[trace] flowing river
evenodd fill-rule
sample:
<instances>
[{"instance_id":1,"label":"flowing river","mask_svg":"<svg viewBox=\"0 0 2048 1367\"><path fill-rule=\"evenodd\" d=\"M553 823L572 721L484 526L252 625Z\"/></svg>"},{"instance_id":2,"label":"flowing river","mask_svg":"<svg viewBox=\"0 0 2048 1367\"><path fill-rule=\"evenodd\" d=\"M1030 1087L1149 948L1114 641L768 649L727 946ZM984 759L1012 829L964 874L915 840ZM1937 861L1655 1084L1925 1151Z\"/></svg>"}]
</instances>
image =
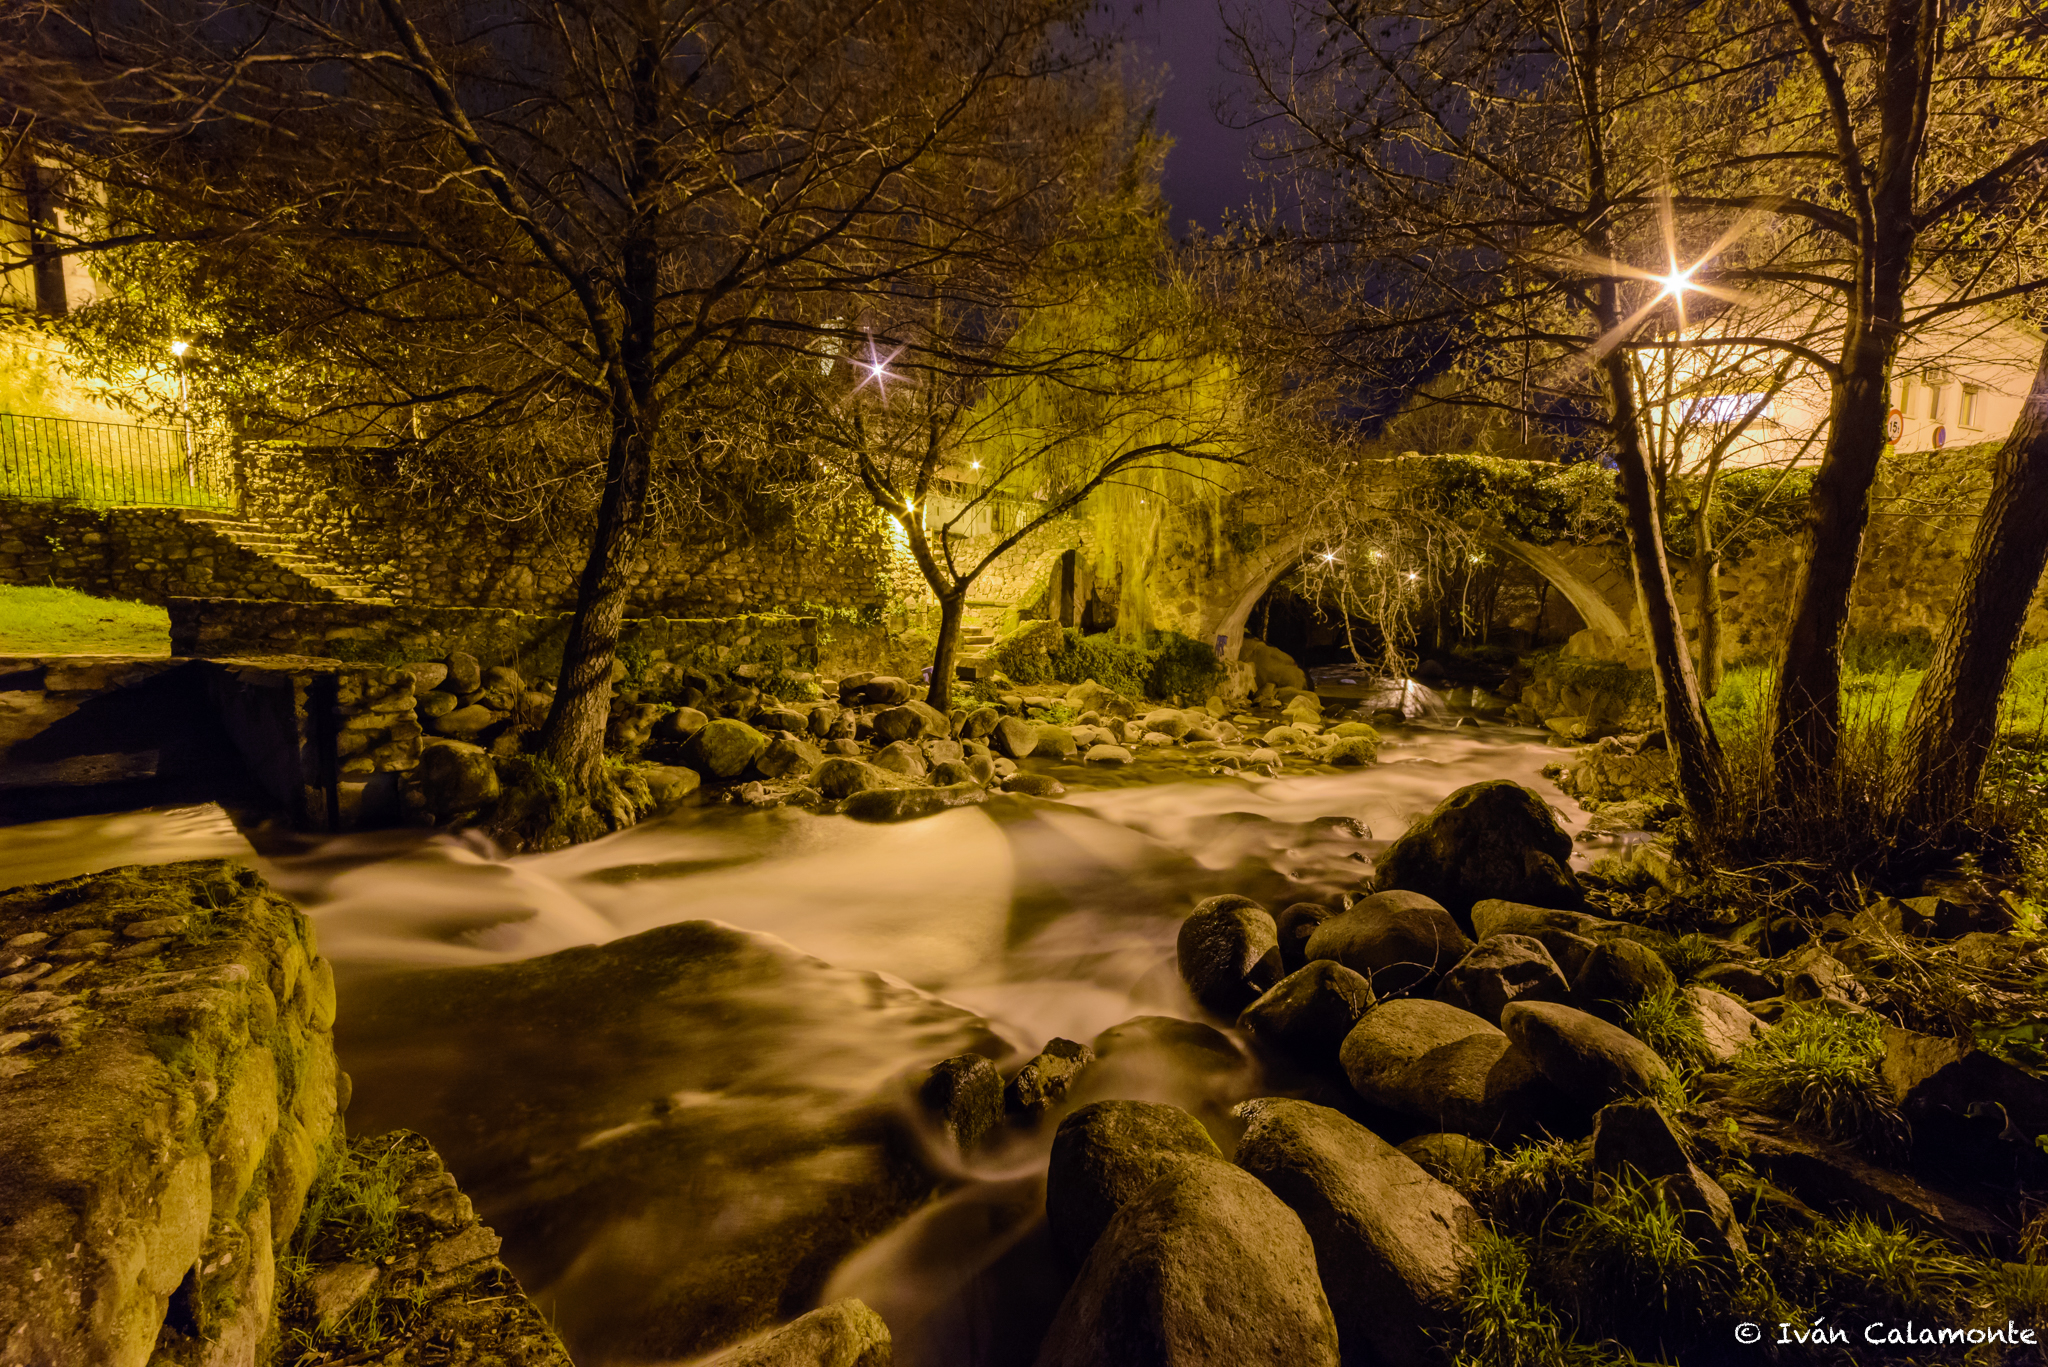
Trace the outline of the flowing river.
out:
<instances>
[{"instance_id":1,"label":"flowing river","mask_svg":"<svg viewBox=\"0 0 2048 1367\"><path fill-rule=\"evenodd\" d=\"M0 865L17 884L124 864L221 855L244 857L310 914L342 982L337 1044L354 1084L350 1129L417 1128L435 1143L505 1243L504 1256L585 1365L682 1360L720 1340L720 1315L743 1316L763 1281L747 1260L820 1240L800 1284L827 1298L858 1294L888 1320L904 1367L1026 1365L1063 1286L1039 1218L1049 1132L1007 1134L965 1161L924 1128L922 1161L957 1179L906 1219L864 1220L862 1204L897 1180L888 1155L852 1123L935 1059L999 1041L1014 1065L1057 1036L1085 1042L1135 1015L1202 1018L1171 968L1177 922L1201 896L1239 891L1272 908L1357 890L1378 850L1452 789L1508 777L1542 792L1576 835L1586 819L1538 770L1558 754L1538 731L1448 719L1390 730L1377 767L1265 778L1217 774L1183 756L1108 773L1032 760L1071 788L1062 802L997 801L895 826L789 810L691 809L576 849L503 861L477 839L392 832L251 846L217 807L145 812L0 828ZM1327 1084L1262 1074L1250 1055L1190 1069L1180 1056L1134 1049L1096 1065L1090 1092L1186 1104L1228 1142L1228 1106L1255 1091ZM704 920L746 933L711 939L538 957ZM831 1228L862 1230L852 1250L820 1235ZM1580 864L1612 847L1606 839L1577 845Z\"/></svg>"}]
</instances>

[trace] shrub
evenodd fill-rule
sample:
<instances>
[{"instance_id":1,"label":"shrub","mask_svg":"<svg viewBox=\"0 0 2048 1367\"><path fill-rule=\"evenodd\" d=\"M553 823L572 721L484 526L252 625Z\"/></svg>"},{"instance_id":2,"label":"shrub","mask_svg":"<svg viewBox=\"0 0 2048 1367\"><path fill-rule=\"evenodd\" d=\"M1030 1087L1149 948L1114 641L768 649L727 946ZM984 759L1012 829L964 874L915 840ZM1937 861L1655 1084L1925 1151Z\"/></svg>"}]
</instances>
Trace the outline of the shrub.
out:
<instances>
[{"instance_id":1,"label":"shrub","mask_svg":"<svg viewBox=\"0 0 2048 1367\"><path fill-rule=\"evenodd\" d=\"M1820 1307L1838 1324L1916 1318L1922 1321L1960 1323L1969 1304L1971 1284L1984 1276L1981 1265L1954 1252L1940 1241L1860 1214L1841 1219L1822 1218L1805 1230L1779 1239L1775 1269L1781 1286L1800 1300ZM1999 1289L2019 1298L2030 1289L2023 1279Z\"/></svg>"},{"instance_id":2,"label":"shrub","mask_svg":"<svg viewBox=\"0 0 2048 1367\"><path fill-rule=\"evenodd\" d=\"M1104 687L1135 698L1145 696L1153 662L1147 651L1138 643L1120 640L1108 633L1084 636L1078 630L1067 629L1061 652L1050 661L1054 675L1063 682L1078 683L1090 679Z\"/></svg>"},{"instance_id":3,"label":"shrub","mask_svg":"<svg viewBox=\"0 0 2048 1367\"><path fill-rule=\"evenodd\" d=\"M1224 673L1222 661L1210 646L1179 633L1167 631L1150 633L1147 644L1153 657L1147 691L1153 697L1168 698L1178 695L1200 702L1213 690Z\"/></svg>"},{"instance_id":4,"label":"shrub","mask_svg":"<svg viewBox=\"0 0 2048 1367\"><path fill-rule=\"evenodd\" d=\"M1523 1242L1482 1228L1473 1241L1474 1266L1460 1305L1456 1350L1457 1366L1486 1364L1490 1367L1548 1367L1561 1359L1561 1326L1555 1314L1537 1299L1530 1285L1530 1259Z\"/></svg>"},{"instance_id":5,"label":"shrub","mask_svg":"<svg viewBox=\"0 0 2048 1367\"><path fill-rule=\"evenodd\" d=\"M1563 1223L1560 1274L1581 1323L1600 1326L1635 1346L1664 1348L1663 1336L1674 1335L1682 1342L1724 1309L1727 1287L1722 1269L1686 1234L1686 1211L1651 1183L1633 1174L1608 1178L1594 1200L1575 1204Z\"/></svg>"},{"instance_id":6,"label":"shrub","mask_svg":"<svg viewBox=\"0 0 2048 1367\"><path fill-rule=\"evenodd\" d=\"M1735 1093L1741 1099L1837 1138L1878 1149L1894 1147L1904 1138L1904 1123L1878 1073L1882 1053L1882 1018L1868 1013L1851 1013L1817 1005L1792 1006L1769 1034L1741 1050L1732 1066Z\"/></svg>"}]
</instances>

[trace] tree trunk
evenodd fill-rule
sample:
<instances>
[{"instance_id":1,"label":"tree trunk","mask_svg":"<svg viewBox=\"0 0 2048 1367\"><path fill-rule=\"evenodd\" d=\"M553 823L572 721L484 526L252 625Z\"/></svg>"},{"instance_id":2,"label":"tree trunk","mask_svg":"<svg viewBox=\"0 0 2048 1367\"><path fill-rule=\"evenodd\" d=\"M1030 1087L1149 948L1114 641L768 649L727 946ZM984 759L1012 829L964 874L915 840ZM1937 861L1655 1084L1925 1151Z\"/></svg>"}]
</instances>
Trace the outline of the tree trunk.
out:
<instances>
[{"instance_id":1,"label":"tree trunk","mask_svg":"<svg viewBox=\"0 0 2048 1367\"><path fill-rule=\"evenodd\" d=\"M1884 424L1888 414L1888 369L1893 343L1872 334L1867 355L1834 391L1827 451L1810 494L1808 546L1777 686L1771 752L1773 790L1780 806L1791 807L1833 768L1839 741L1840 649L1868 520L1868 492L1875 477L1884 444Z\"/></svg>"},{"instance_id":2,"label":"tree trunk","mask_svg":"<svg viewBox=\"0 0 2048 1367\"><path fill-rule=\"evenodd\" d=\"M628 594L625 568L637 548L644 526L651 466L647 433L635 414L615 417L606 483L567 636L557 690L539 739L539 755L586 793L599 783L611 698L611 674Z\"/></svg>"},{"instance_id":3,"label":"tree trunk","mask_svg":"<svg viewBox=\"0 0 2048 1367\"><path fill-rule=\"evenodd\" d=\"M1626 356L1618 348L1600 362L1611 393L1631 560L1640 611L1648 635L1667 741L1673 755L1680 796L1699 831L1706 834L1716 830L1726 801L1726 774L1720 747L1705 711L1671 577L1658 510L1657 478L1639 435L1631 374Z\"/></svg>"},{"instance_id":4,"label":"tree trunk","mask_svg":"<svg viewBox=\"0 0 2048 1367\"><path fill-rule=\"evenodd\" d=\"M2027 404L1998 455L1993 487L1975 533L1958 601L1950 615L1934 659L1915 694L1907 722L1900 784L1902 817L1937 838L1969 811L1995 734L2000 699L2032 600L2048 561L2048 348L2044 348Z\"/></svg>"},{"instance_id":5,"label":"tree trunk","mask_svg":"<svg viewBox=\"0 0 2048 1367\"><path fill-rule=\"evenodd\" d=\"M940 619L931 677L926 698L928 704L942 713L949 712L965 603L967 584L959 584L950 591L939 593Z\"/></svg>"},{"instance_id":6,"label":"tree trunk","mask_svg":"<svg viewBox=\"0 0 2048 1367\"><path fill-rule=\"evenodd\" d=\"M1711 698L1719 692L1724 674L1722 639L1723 625L1719 579L1721 560L1718 550L1703 548L1693 557L1692 572L1697 601L1698 680L1703 698Z\"/></svg>"}]
</instances>

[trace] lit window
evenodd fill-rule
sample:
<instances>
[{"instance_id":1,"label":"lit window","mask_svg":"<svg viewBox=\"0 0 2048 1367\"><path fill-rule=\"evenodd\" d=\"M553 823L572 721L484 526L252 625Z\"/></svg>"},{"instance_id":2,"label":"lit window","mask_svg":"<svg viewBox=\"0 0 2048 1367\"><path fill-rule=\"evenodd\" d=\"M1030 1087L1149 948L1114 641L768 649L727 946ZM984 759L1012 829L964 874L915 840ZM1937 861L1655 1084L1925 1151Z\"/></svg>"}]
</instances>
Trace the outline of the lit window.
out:
<instances>
[{"instance_id":1,"label":"lit window","mask_svg":"<svg viewBox=\"0 0 2048 1367\"><path fill-rule=\"evenodd\" d=\"M1749 418L1761 397L1752 393L1704 397L1681 402L1678 406L1682 420L1696 424L1709 426L1738 424ZM1754 419L1758 423L1772 422L1773 402L1765 398Z\"/></svg>"},{"instance_id":2,"label":"lit window","mask_svg":"<svg viewBox=\"0 0 2048 1367\"><path fill-rule=\"evenodd\" d=\"M1959 425L1966 428L1979 428L1981 390L1974 386L1963 386Z\"/></svg>"}]
</instances>

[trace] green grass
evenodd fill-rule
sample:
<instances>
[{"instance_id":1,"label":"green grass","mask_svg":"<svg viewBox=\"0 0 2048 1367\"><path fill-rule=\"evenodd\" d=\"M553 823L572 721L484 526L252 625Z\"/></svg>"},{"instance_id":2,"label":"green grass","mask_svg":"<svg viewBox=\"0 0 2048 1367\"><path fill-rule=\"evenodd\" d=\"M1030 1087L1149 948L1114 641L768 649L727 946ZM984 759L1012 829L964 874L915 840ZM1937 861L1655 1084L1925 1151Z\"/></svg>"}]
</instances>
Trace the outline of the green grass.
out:
<instances>
[{"instance_id":1,"label":"green grass","mask_svg":"<svg viewBox=\"0 0 2048 1367\"><path fill-rule=\"evenodd\" d=\"M1664 1061L1682 1074L1710 1064L1713 1060L1700 1020L1680 988L1660 988L1634 1003L1624 1006L1621 1026L1653 1049Z\"/></svg>"},{"instance_id":2,"label":"green grass","mask_svg":"<svg viewBox=\"0 0 2048 1367\"><path fill-rule=\"evenodd\" d=\"M1743 1049L1733 1061L1735 1094L1745 1101L1832 1136L1879 1150L1896 1147L1903 1137L1904 1125L1877 1071L1883 1052L1883 1018L1873 1013L1853 1013L1822 1005L1792 1007L1769 1034Z\"/></svg>"},{"instance_id":3,"label":"green grass","mask_svg":"<svg viewBox=\"0 0 2048 1367\"><path fill-rule=\"evenodd\" d=\"M162 657L170 654L168 614L161 606L95 597L61 588L0 586L0 655L89 654L130 655Z\"/></svg>"}]
</instances>

